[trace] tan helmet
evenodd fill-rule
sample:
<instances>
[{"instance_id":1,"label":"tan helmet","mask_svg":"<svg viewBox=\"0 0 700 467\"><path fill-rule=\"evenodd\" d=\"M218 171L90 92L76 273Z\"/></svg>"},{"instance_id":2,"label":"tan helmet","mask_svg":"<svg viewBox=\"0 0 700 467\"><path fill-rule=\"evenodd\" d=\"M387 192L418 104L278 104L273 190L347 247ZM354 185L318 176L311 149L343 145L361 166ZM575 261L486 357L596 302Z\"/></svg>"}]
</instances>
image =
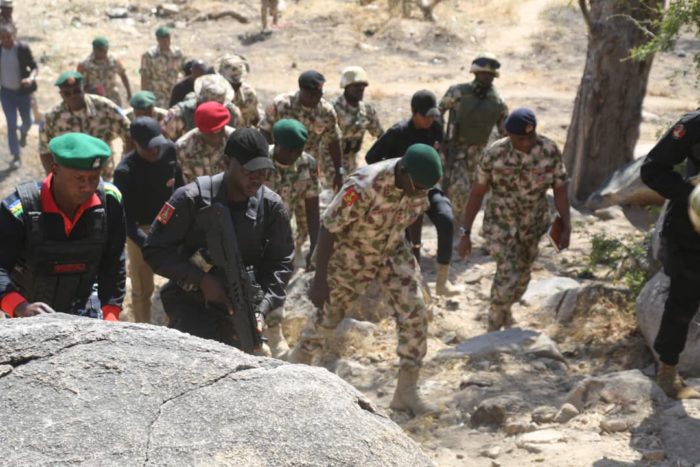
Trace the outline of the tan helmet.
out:
<instances>
[{"instance_id":1,"label":"tan helmet","mask_svg":"<svg viewBox=\"0 0 700 467\"><path fill-rule=\"evenodd\" d=\"M700 233L700 185L697 185L692 191L689 198L688 207L688 214L692 224L696 232Z\"/></svg>"},{"instance_id":2,"label":"tan helmet","mask_svg":"<svg viewBox=\"0 0 700 467\"><path fill-rule=\"evenodd\" d=\"M250 67L245 57L238 55L229 55L222 58L219 63L218 73L232 83L237 83L241 82L243 76L250 71Z\"/></svg>"},{"instance_id":3,"label":"tan helmet","mask_svg":"<svg viewBox=\"0 0 700 467\"><path fill-rule=\"evenodd\" d=\"M477 55L477 56L472 62L470 69L470 73L485 72L494 74L495 78L500 76L499 69L501 65L497 58L494 54L485 52Z\"/></svg>"},{"instance_id":4,"label":"tan helmet","mask_svg":"<svg viewBox=\"0 0 700 467\"><path fill-rule=\"evenodd\" d=\"M352 84L361 83L369 86L368 76L366 72L362 67L356 66L349 66L342 71L341 79L340 83L340 87L344 89L347 86Z\"/></svg>"},{"instance_id":5,"label":"tan helmet","mask_svg":"<svg viewBox=\"0 0 700 467\"><path fill-rule=\"evenodd\" d=\"M230 83L222 76L218 74L207 74L196 79L194 83L194 90L198 103L210 101L216 101L225 104L232 101L235 95L235 92Z\"/></svg>"}]
</instances>

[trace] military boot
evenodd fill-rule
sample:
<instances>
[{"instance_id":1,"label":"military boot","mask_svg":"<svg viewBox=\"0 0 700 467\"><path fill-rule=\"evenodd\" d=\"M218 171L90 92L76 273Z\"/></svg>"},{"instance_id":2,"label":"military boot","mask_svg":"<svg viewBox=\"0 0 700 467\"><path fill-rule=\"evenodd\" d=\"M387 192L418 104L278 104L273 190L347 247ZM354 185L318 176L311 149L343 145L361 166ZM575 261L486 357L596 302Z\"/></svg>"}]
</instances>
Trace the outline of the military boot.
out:
<instances>
[{"instance_id":1,"label":"military boot","mask_svg":"<svg viewBox=\"0 0 700 467\"><path fill-rule=\"evenodd\" d=\"M282 330L282 325L275 325L277 326L267 327L263 332L264 337L267 338L267 342L272 358L283 360L287 359L290 349Z\"/></svg>"},{"instance_id":2,"label":"military boot","mask_svg":"<svg viewBox=\"0 0 700 467\"><path fill-rule=\"evenodd\" d=\"M457 288L455 288L450 285L448 280L449 274L449 264L437 264L437 268L435 293L440 296L447 297L453 297L463 292L464 291Z\"/></svg>"},{"instance_id":3,"label":"military boot","mask_svg":"<svg viewBox=\"0 0 700 467\"><path fill-rule=\"evenodd\" d=\"M409 411L415 416L437 415L440 411L435 405L429 402L419 393L417 383L419 375L419 368L400 367L397 385L390 407L395 410L405 411Z\"/></svg>"},{"instance_id":4,"label":"military boot","mask_svg":"<svg viewBox=\"0 0 700 467\"><path fill-rule=\"evenodd\" d=\"M700 399L700 392L686 385L683 380L677 372L676 366L663 363L659 363L659 366L657 370L656 382L658 384L668 397L679 400L684 399Z\"/></svg>"}]
</instances>

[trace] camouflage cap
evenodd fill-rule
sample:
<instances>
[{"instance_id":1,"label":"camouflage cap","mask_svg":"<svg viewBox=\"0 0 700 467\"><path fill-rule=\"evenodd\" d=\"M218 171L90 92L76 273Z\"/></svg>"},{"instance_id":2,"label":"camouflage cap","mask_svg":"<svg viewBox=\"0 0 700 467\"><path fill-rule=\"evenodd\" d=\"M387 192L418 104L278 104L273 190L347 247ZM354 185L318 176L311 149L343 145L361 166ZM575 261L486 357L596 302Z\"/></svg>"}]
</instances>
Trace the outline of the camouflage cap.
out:
<instances>
[{"instance_id":1,"label":"camouflage cap","mask_svg":"<svg viewBox=\"0 0 700 467\"><path fill-rule=\"evenodd\" d=\"M108 160L112 153L108 144L98 138L82 133L66 133L50 140L48 146L57 164L67 167L80 170L89 170L100 169Z\"/></svg>"},{"instance_id":2,"label":"camouflage cap","mask_svg":"<svg viewBox=\"0 0 700 467\"><path fill-rule=\"evenodd\" d=\"M238 55L231 55L222 58L219 63L218 73L228 80L231 83L240 83L244 75L251 70L245 57Z\"/></svg>"},{"instance_id":3,"label":"camouflage cap","mask_svg":"<svg viewBox=\"0 0 700 467\"><path fill-rule=\"evenodd\" d=\"M697 185L692 191L689 197L688 206L688 211L689 217L694 228L696 232L700 233L700 185Z\"/></svg>"},{"instance_id":4,"label":"camouflage cap","mask_svg":"<svg viewBox=\"0 0 700 467\"><path fill-rule=\"evenodd\" d=\"M477 55L477 56L472 62L470 69L470 73L484 72L493 74L496 78L500 76L499 70L501 65L497 58L494 54L485 52Z\"/></svg>"},{"instance_id":5,"label":"camouflage cap","mask_svg":"<svg viewBox=\"0 0 700 467\"><path fill-rule=\"evenodd\" d=\"M342 71L341 79L340 84L340 88L344 88L349 85L359 83L369 85L368 76L366 72L362 67L356 66L349 66Z\"/></svg>"},{"instance_id":6,"label":"camouflage cap","mask_svg":"<svg viewBox=\"0 0 700 467\"><path fill-rule=\"evenodd\" d=\"M76 71L66 71L59 76L54 83L54 85L59 87L70 86L81 83L83 79L83 75Z\"/></svg>"},{"instance_id":7,"label":"camouflage cap","mask_svg":"<svg viewBox=\"0 0 700 467\"><path fill-rule=\"evenodd\" d=\"M225 104L233 100L235 93L230 83L222 76L218 74L207 74L196 79L194 83L194 91L198 102L216 101Z\"/></svg>"}]
</instances>

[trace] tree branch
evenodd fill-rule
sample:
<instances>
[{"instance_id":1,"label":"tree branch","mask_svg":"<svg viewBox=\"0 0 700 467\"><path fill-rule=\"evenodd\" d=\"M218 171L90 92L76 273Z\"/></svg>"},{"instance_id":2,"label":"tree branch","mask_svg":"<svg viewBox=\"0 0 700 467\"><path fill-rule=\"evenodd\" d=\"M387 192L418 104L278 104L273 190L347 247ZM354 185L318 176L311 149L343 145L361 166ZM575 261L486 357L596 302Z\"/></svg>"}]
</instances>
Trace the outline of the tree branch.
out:
<instances>
[{"instance_id":1,"label":"tree branch","mask_svg":"<svg viewBox=\"0 0 700 467\"><path fill-rule=\"evenodd\" d=\"M579 6L580 8L586 24L590 32L591 28L591 22L589 10L586 0L579 0Z\"/></svg>"}]
</instances>

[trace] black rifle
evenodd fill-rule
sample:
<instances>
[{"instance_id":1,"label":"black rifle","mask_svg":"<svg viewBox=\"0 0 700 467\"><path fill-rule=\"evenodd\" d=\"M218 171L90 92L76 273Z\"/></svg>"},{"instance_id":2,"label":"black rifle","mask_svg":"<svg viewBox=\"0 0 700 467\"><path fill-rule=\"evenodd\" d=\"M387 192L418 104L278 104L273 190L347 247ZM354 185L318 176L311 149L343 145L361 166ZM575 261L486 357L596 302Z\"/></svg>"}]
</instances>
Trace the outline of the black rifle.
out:
<instances>
[{"instance_id":1,"label":"black rifle","mask_svg":"<svg viewBox=\"0 0 700 467\"><path fill-rule=\"evenodd\" d=\"M216 268L224 273L227 296L233 306L235 312L231 320L239 341L241 350L250 353L262 346L262 338L257 328L256 311L262 299L262 291L260 287L251 276L253 271L246 269L241 258L236 234L229 210L225 205L215 202L210 205L199 210L197 217L207 235L207 246L211 262Z\"/></svg>"}]
</instances>

